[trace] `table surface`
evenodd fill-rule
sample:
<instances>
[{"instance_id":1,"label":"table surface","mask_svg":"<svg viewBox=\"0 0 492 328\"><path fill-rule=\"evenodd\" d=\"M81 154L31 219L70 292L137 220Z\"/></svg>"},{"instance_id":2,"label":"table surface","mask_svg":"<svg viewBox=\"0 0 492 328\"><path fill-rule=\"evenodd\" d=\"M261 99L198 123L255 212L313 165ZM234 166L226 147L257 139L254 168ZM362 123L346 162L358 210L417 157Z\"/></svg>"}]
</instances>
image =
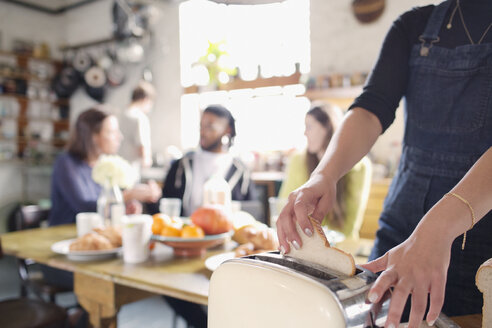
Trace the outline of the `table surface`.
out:
<instances>
[{"instance_id":1,"label":"table surface","mask_svg":"<svg viewBox=\"0 0 492 328\"><path fill-rule=\"evenodd\" d=\"M5 254L21 258L29 258L41 263L57 268L73 272L77 272L105 279L110 279L119 284L159 294L172 296L197 303L207 304L209 281L212 273L206 268L204 263L207 257L229 251L236 245L232 241L208 251L204 258L181 259L173 257L172 248L162 245L157 245L148 261L140 264L125 264L121 256L111 259L87 262L77 262L69 260L63 255L56 254L51 251L51 245L58 241L75 238L76 234L75 225L63 225L49 228L27 230L5 234L1 236L2 247Z\"/></svg>"},{"instance_id":2,"label":"table surface","mask_svg":"<svg viewBox=\"0 0 492 328\"><path fill-rule=\"evenodd\" d=\"M205 261L208 257L230 251L237 245L233 241L208 251L204 257L187 259L175 258L171 248L163 245L157 245L148 261L140 264L125 264L120 256L113 259L87 262L77 262L68 260L65 256L51 252L51 245L58 241L75 238L76 234L75 225L63 225L54 227L28 230L9 233L0 236L3 250L5 254L21 258L29 258L41 263L57 268L86 275L101 280L111 280L113 283L152 293L171 296L201 304L207 304L209 284L212 273L205 266ZM373 241L365 238L358 240L345 240L336 246L354 255L357 264L365 263ZM481 315L452 318L463 327L481 327Z\"/></svg>"}]
</instances>

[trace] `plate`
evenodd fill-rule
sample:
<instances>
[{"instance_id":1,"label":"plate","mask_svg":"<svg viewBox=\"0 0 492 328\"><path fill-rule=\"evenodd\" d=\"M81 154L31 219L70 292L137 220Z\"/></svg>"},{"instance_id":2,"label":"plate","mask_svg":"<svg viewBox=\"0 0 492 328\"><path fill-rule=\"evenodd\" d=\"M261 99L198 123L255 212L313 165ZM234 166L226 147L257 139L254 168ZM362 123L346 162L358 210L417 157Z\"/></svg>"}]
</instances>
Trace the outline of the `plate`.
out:
<instances>
[{"instance_id":1,"label":"plate","mask_svg":"<svg viewBox=\"0 0 492 328\"><path fill-rule=\"evenodd\" d=\"M51 249L54 252L58 254L66 255L68 259L75 261L93 261L111 258L116 256L122 249L121 247L107 250L78 251L70 251L69 247L72 242L77 239L69 239L67 240L63 240L52 244Z\"/></svg>"},{"instance_id":2,"label":"plate","mask_svg":"<svg viewBox=\"0 0 492 328\"><path fill-rule=\"evenodd\" d=\"M172 237L168 237L157 235L152 235L151 239L162 243L173 248L175 256L182 257L195 257L202 256L206 253L206 249L222 244L223 242L233 234L233 230L225 233L213 235L207 235L202 238L190 238Z\"/></svg>"},{"instance_id":3,"label":"plate","mask_svg":"<svg viewBox=\"0 0 492 328\"><path fill-rule=\"evenodd\" d=\"M224 253L216 255L210 257L205 260L205 267L211 271L215 271L222 263L230 259L236 258L235 257L235 252L226 252L228 253Z\"/></svg>"}]
</instances>

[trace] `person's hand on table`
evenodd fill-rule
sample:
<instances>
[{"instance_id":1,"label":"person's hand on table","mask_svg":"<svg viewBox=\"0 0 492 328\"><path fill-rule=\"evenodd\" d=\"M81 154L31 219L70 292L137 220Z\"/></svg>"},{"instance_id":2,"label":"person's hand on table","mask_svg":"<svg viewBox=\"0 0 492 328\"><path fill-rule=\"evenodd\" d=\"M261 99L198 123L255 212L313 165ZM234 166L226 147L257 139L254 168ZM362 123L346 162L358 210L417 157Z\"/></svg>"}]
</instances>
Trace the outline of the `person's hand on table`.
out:
<instances>
[{"instance_id":1,"label":"person's hand on table","mask_svg":"<svg viewBox=\"0 0 492 328\"><path fill-rule=\"evenodd\" d=\"M125 199L130 200L134 199L142 202L157 202L161 196L161 190L158 185L155 181L152 180L145 184L138 184L129 190L125 190Z\"/></svg>"},{"instance_id":2,"label":"person's hand on table","mask_svg":"<svg viewBox=\"0 0 492 328\"><path fill-rule=\"evenodd\" d=\"M430 307L426 319L427 323L432 326L440 313L444 300L447 271L450 260L451 241L442 235L435 233L436 230L422 229L422 231L417 230L403 243L395 247L379 258L361 266L373 272L382 272L372 287L368 295L369 301L373 303L379 302L387 290L393 287L388 315L385 327L390 328L398 327L408 296L411 295L411 309L408 328L419 327L423 319L427 304L428 297L430 293Z\"/></svg>"},{"instance_id":3,"label":"person's hand on table","mask_svg":"<svg viewBox=\"0 0 492 328\"><path fill-rule=\"evenodd\" d=\"M126 210L126 213L127 215L132 214L142 214L143 212L143 207L141 203L139 201L135 200L131 200L125 203Z\"/></svg>"},{"instance_id":4,"label":"person's hand on table","mask_svg":"<svg viewBox=\"0 0 492 328\"><path fill-rule=\"evenodd\" d=\"M289 241L295 248L300 248L302 243L296 229L296 222L298 222L302 230L310 237L313 232L313 228L308 218L308 214L320 222L333 206L336 195L336 181L327 177L320 173L315 173L311 177L305 184L294 191L289 195L288 202L283 209L280 214L276 224L278 237L280 245L280 251L285 254L290 251L290 246Z\"/></svg>"}]
</instances>

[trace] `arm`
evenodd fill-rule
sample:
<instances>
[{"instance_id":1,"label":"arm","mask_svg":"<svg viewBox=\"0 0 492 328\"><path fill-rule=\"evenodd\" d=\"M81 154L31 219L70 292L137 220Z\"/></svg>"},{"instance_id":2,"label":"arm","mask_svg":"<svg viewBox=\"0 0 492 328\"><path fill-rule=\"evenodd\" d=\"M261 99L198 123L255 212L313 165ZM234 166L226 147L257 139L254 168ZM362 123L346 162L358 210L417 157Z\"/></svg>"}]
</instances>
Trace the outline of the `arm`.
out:
<instances>
[{"instance_id":1,"label":"arm","mask_svg":"<svg viewBox=\"0 0 492 328\"><path fill-rule=\"evenodd\" d=\"M136 200L140 202L157 202L161 195L161 191L159 187L155 181L151 180L147 184L141 183L136 185L129 189L125 189L123 192L123 197L125 202Z\"/></svg>"},{"instance_id":2,"label":"arm","mask_svg":"<svg viewBox=\"0 0 492 328\"><path fill-rule=\"evenodd\" d=\"M288 240L295 241L297 245L302 246L300 238L296 231L295 224L296 220L307 235L312 235L312 227L307 216L312 213L313 217L320 222L331 208L336 196L336 182L344 175L368 152L383 130L378 118L370 112L362 108L355 108L347 114L341 126L335 133L320 163L306 183L295 191L290 194L288 203L282 211L277 222L277 230L282 251L286 253L290 251Z\"/></svg>"},{"instance_id":3,"label":"arm","mask_svg":"<svg viewBox=\"0 0 492 328\"><path fill-rule=\"evenodd\" d=\"M341 126L336 132L326 152L317 168L305 184L290 194L288 203L281 213L277 222L277 230L282 252L290 252L288 240L296 247L303 246L294 226L297 220L301 227L308 235L312 234L312 227L307 217L308 213L320 221L331 208L336 196L336 184L339 178L349 171L363 156L367 154L379 135L391 124L395 116L395 112L400 100L406 89L408 77L408 60L413 40L411 27L419 13L415 11L410 11L399 18L394 22L384 41L378 60L364 88L364 92L355 101Z\"/></svg>"},{"instance_id":4,"label":"arm","mask_svg":"<svg viewBox=\"0 0 492 328\"><path fill-rule=\"evenodd\" d=\"M139 141L140 145L138 149L142 167L148 167L152 166L151 138L150 133L150 124L147 116L142 116L138 123L138 133L137 140Z\"/></svg>"},{"instance_id":5,"label":"arm","mask_svg":"<svg viewBox=\"0 0 492 328\"><path fill-rule=\"evenodd\" d=\"M441 199L423 218L412 234L405 242L389 251L383 256L365 265L367 269L375 272L384 271L373 286L369 295L369 300L376 303L390 286L394 286L386 327L398 325L408 295L412 293L412 307L410 317L409 327L418 327L424 315L428 294L430 294L430 307L426 320L431 326L438 316L443 304L447 271L449 265L451 246L455 238L462 234L470 228L472 222L470 209L464 202L452 196L446 196ZM455 187L450 191L459 195L469 202L474 211L477 221L484 217L492 208L492 152L492 146L482 156Z\"/></svg>"}]
</instances>

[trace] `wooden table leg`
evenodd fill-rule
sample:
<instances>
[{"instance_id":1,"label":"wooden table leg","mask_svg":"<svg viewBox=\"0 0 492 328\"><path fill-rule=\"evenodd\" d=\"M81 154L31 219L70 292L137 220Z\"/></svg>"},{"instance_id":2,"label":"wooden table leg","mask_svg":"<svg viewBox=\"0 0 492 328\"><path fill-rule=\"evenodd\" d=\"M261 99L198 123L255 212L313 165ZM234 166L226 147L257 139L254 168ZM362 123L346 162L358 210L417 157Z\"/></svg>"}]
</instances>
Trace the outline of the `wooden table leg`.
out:
<instances>
[{"instance_id":1,"label":"wooden table leg","mask_svg":"<svg viewBox=\"0 0 492 328\"><path fill-rule=\"evenodd\" d=\"M117 324L117 315L119 308L123 305L148 297L154 296L154 294L133 288L116 284L110 279L106 277L86 275L75 271L74 276L74 291L78 299L78 301L89 314L89 319L92 326L96 328L116 328Z\"/></svg>"}]
</instances>

